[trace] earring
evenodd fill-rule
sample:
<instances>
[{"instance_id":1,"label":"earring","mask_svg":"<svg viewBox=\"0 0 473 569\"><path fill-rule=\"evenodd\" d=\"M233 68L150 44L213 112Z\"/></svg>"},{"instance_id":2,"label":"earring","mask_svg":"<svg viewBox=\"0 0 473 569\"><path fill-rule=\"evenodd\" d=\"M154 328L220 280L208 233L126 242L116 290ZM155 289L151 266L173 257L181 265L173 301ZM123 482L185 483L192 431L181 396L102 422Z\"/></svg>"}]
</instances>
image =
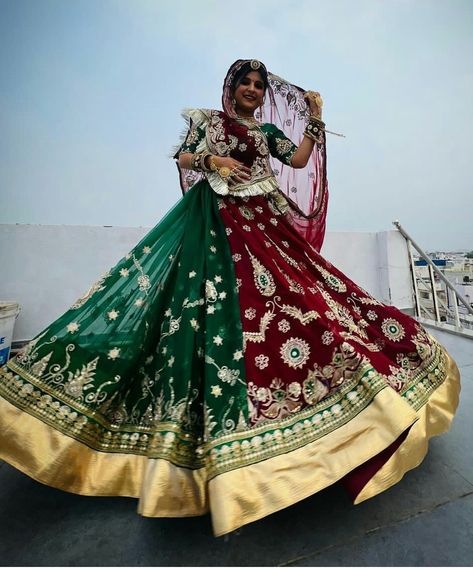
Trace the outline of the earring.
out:
<instances>
[{"instance_id":1,"label":"earring","mask_svg":"<svg viewBox=\"0 0 473 569\"><path fill-rule=\"evenodd\" d=\"M233 97L231 102L233 107L237 106L236 105L236 99L234 98Z\"/></svg>"}]
</instances>

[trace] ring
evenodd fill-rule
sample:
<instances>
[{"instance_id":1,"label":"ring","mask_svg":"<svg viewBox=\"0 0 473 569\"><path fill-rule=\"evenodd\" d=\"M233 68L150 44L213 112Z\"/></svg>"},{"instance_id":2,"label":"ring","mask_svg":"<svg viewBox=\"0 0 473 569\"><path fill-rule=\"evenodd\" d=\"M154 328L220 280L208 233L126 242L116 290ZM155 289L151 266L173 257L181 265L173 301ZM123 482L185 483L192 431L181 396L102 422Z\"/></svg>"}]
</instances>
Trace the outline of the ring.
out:
<instances>
[{"instance_id":1,"label":"ring","mask_svg":"<svg viewBox=\"0 0 473 569\"><path fill-rule=\"evenodd\" d=\"M218 170L219 175L224 179L228 178L231 174L231 172L230 168L224 166Z\"/></svg>"}]
</instances>

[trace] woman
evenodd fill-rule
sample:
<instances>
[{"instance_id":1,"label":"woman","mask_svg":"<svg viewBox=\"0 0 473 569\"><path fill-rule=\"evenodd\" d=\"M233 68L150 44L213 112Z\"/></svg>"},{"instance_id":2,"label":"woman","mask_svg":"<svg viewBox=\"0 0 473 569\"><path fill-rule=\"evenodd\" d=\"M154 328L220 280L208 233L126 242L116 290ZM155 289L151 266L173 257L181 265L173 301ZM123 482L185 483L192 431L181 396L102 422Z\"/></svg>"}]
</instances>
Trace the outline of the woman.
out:
<instances>
[{"instance_id":1,"label":"woman","mask_svg":"<svg viewBox=\"0 0 473 569\"><path fill-rule=\"evenodd\" d=\"M192 516L211 512L215 534L220 535L292 504L342 479L356 503L387 489L424 458L430 437L448 429L458 402L459 370L444 349L413 319L377 301L319 255L324 233L327 198L324 127L320 95L304 91L271 74L259 61L239 60L230 69L224 82L223 111L189 110L189 133L176 154L185 195L151 232L62 316L43 331L1 371L0 443L1 457L39 481L77 494L138 496L140 514L147 516Z\"/></svg>"}]
</instances>

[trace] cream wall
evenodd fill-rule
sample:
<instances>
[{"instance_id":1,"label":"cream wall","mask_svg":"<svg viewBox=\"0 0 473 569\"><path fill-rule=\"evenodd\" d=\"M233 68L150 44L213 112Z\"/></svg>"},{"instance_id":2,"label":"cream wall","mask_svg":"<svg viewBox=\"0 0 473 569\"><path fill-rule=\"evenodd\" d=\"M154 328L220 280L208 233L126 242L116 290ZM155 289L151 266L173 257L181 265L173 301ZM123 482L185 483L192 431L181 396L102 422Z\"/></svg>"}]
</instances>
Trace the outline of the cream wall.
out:
<instances>
[{"instance_id":1,"label":"cream wall","mask_svg":"<svg viewBox=\"0 0 473 569\"><path fill-rule=\"evenodd\" d=\"M20 302L21 310L15 326L13 341L28 340L36 335L66 310L78 298L106 271L117 263L151 228L89 226L21 225L5 224L0 226L0 300L14 300ZM380 300L411 311L413 304L412 287L405 241L396 230L377 233L328 232L321 254L363 288Z\"/></svg>"}]
</instances>

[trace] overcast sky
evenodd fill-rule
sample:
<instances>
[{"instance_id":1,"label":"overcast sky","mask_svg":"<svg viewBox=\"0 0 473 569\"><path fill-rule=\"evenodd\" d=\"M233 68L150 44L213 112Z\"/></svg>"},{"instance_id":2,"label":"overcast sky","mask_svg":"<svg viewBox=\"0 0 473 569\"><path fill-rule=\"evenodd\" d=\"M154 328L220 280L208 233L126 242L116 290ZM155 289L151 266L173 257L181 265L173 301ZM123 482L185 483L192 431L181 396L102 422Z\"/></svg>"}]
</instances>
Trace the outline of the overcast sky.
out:
<instances>
[{"instance_id":1,"label":"overcast sky","mask_svg":"<svg viewBox=\"0 0 473 569\"><path fill-rule=\"evenodd\" d=\"M0 0L0 223L142 226L152 227L180 196L176 166L169 157L184 125L179 112L186 107L220 108L221 85L228 67L238 58L260 58L271 71L307 89L320 90L325 102L324 117L328 129L346 134L345 140L328 134L329 231L379 231L392 229L391 221L398 219L424 249L473 249L473 0L219 0Z\"/></svg>"}]
</instances>

